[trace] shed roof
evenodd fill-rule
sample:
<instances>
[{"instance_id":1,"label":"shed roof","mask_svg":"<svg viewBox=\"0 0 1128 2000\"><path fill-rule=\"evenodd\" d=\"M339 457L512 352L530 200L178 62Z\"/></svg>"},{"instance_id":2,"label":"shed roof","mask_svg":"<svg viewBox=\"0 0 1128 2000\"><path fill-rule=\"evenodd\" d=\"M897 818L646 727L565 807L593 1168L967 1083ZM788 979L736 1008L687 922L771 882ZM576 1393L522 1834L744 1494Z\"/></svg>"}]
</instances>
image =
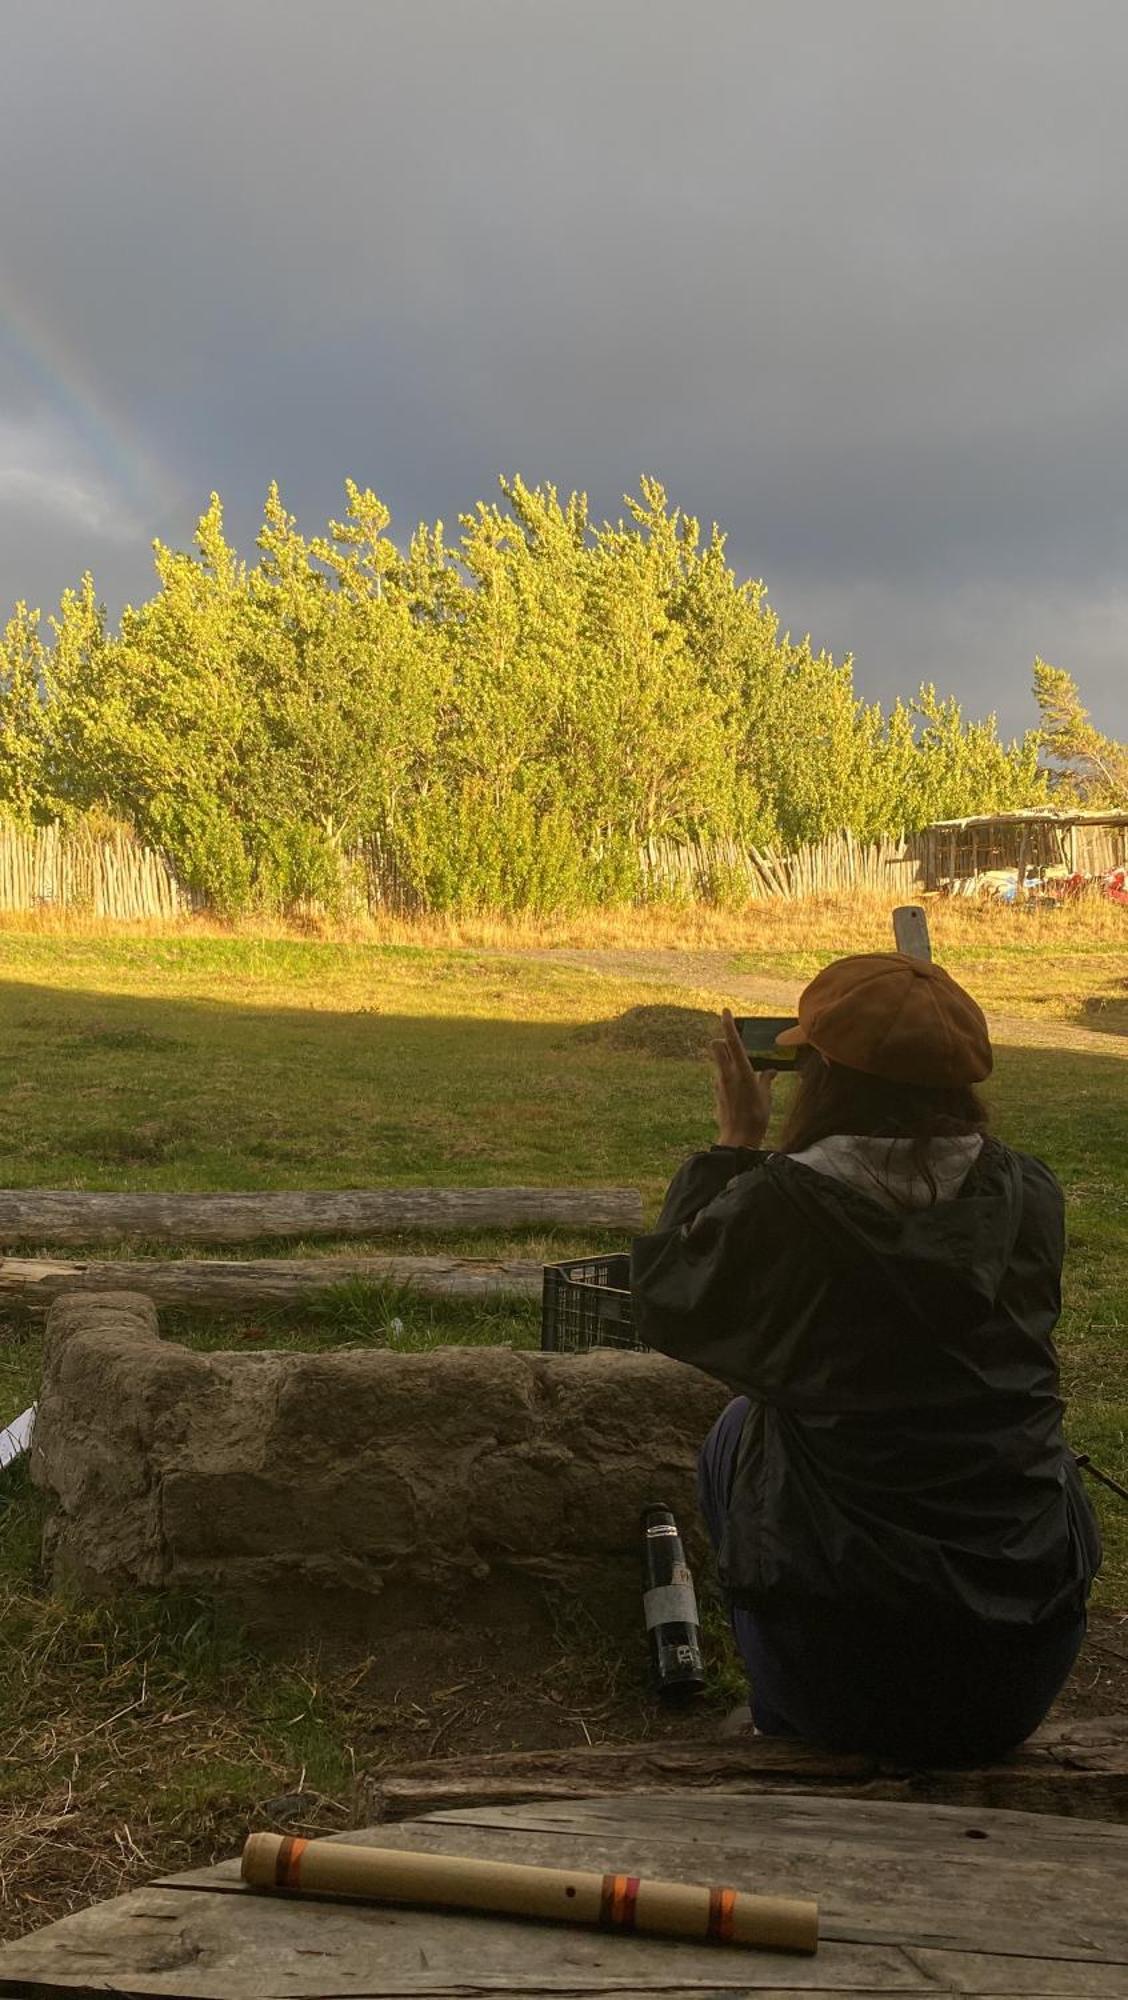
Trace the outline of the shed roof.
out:
<instances>
[{"instance_id":1,"label":"shed roof","mask_svg":"<svg viewBox=\"0 0 1128 2000\"><path fill-rule=\"evenodd\" d=\"M1050 807L1040 807L1023 810L1013 810L932 822L930 830L953 830L1000 825L1031 824L1051 824L1065 827L1071 825L1101 825L1128 826L1128 810L1121 811L1112 809L1089 811L1078 808L1059 809Z\"/></svg>"}]
</instances>

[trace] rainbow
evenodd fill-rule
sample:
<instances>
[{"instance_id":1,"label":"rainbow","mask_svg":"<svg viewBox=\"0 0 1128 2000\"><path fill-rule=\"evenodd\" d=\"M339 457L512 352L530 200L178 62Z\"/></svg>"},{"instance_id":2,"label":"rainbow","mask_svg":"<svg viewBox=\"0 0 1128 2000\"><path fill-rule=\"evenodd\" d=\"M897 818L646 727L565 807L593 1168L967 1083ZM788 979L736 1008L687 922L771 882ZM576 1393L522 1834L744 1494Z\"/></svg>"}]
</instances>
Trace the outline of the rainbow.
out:
<instances>
[{"instance_id":1,"label":"rainbow","mask_svg":"<svg viewBox=\"0 0 1128 2000\"><path fill-rule=\"evenodd\" d=\"M5 272L0 283L0 353L75 438L111 493L152 532L170 515L181 513L183 497L177 481L147 448L136 426L108 398L75 347L16 291Z\"/></svg>"}]
</instances>

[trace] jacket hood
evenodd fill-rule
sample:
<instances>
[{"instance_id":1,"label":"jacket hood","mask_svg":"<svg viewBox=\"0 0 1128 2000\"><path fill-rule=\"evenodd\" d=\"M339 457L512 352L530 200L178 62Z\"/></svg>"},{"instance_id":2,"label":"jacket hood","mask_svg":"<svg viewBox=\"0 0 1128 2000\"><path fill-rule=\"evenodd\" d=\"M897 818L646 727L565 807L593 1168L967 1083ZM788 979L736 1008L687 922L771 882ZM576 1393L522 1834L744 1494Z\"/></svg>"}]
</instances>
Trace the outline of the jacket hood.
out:
<instances>
[{"instance_id":1,"label":"jacket hood","mask_svg":"<svg viewBox=\"0 0 1128 2000\"><path fill-rule=\"evenodd\" d=\"M980 1154L984 1143L981 1133L964 1136L937 1137L926 1143L922 1167L913 1140L866 1135L833 1135L789 1157L852 1186L891 1211L932 1207L936 1201L955 1199Z\"/></svg>"},{"instance_id":2,"label":"jacket hood","mask_svg":"<svg viewBox=\"0 0 1128 2000\"><path fill-rule=\"evenodd\" d=\"M1024 1188L1020 1160L1008 1148L986 1139L954 1198L937 1200L926 1207L894 1207L860 1190L860 1186L807 1164L801 1158L774 1154L765 1166L782 1195L825 1235L829 1232L843 1258L866 1267L867 1282L875 1289L895 1292L906 1312L918 1319L926 1307L931 1318L942 1298L946 1310L966 1325L994 1306L1011 1263L1023 1213Z\"/></svg>"}]
</instances>

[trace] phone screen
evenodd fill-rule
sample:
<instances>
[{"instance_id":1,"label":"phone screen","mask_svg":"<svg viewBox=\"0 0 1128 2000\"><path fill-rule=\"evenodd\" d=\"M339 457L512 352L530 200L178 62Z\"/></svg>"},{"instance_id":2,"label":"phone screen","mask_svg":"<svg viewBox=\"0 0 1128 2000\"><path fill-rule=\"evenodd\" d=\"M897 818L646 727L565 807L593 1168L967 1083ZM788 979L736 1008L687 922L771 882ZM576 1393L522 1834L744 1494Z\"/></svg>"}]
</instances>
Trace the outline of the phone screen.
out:
<instances>
[{"instance_id":1,"label":"phone screen","mask_svg":"<svg viewBox=\"0 0 1128 2000\"><path fill-rule=\"evenodd\" d=\"M779 1048L775 1046L776 1037L782 1032L797 1025L797 1017L736 1017L735 1024L753 1068L757 1070L784 1070L794 1067L799 1053L797 1047Z\"/></svg>"}]
</instances>

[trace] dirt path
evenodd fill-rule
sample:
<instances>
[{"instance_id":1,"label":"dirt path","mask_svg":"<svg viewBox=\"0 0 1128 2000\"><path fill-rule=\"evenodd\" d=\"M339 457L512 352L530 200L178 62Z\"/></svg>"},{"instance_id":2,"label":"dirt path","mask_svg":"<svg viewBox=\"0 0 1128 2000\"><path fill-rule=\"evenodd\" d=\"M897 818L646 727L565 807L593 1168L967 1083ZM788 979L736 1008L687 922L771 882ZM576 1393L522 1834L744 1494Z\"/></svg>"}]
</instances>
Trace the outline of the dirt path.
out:
<instances>
[{"instance_id":1,"label":"dirt path","mask_svg":"<svg viewBox=\"0 0 1128 2000\"><path fill-rule=\"evenodd\" d=\"M793 1013L803 981L734 969L731 955L723 951L662 949L534 947L519 951L508 949L495 955L510 957L520 956L545 963L571 967L607 978L679 988L697 994L728 994L734 1002L741 1001L781 1013ZM993 1040L1002 1045L1035 1046L1128 1058L1128 1036L1092 1030L1049 1019L1039 1020L1008 1013L992 1012L988 1017Z\"/></svg>"}]
</instances>

